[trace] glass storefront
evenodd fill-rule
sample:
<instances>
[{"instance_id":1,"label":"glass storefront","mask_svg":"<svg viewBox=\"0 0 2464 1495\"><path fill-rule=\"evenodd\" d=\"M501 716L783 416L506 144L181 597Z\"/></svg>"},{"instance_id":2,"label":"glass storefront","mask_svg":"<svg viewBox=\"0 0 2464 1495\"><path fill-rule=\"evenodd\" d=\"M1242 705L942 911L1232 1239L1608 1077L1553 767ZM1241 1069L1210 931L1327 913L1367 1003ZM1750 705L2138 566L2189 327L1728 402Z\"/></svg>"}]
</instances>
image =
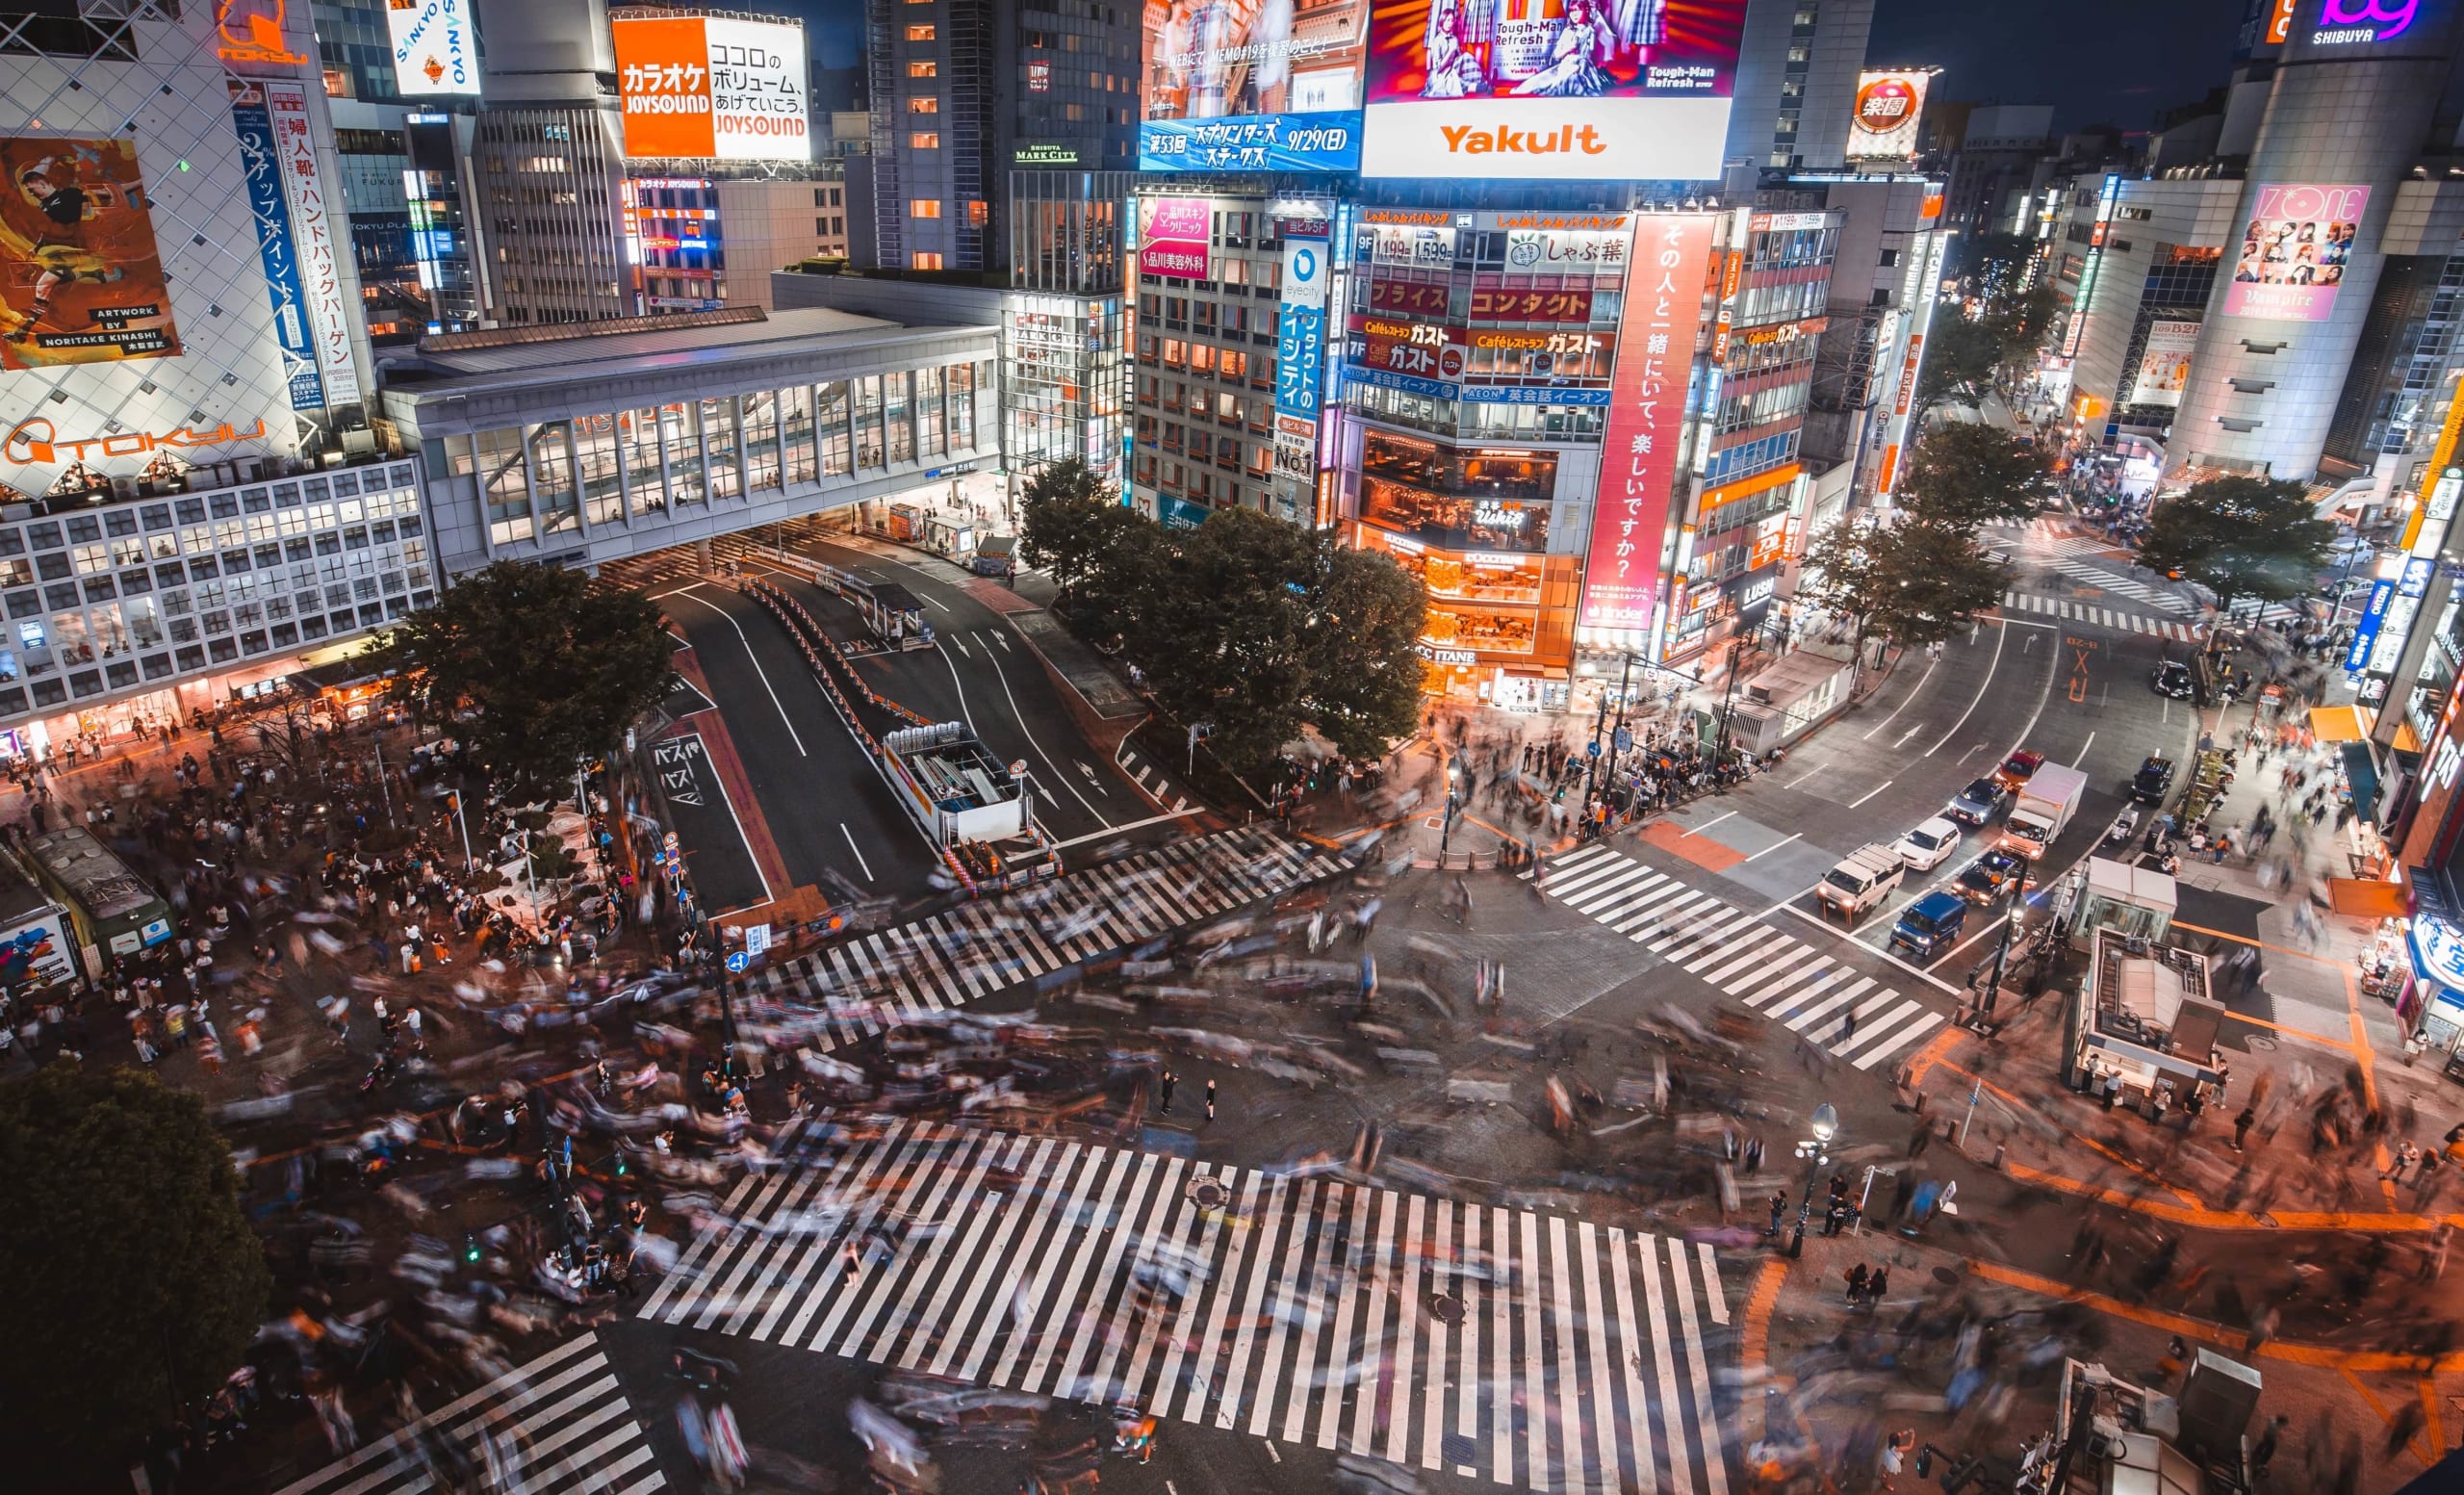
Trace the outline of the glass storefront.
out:
<instances>
[{"instance_id":1,"label":"glass storefront","mask_svg":"<svg viewBox=\"0 0 2464 1495\"><path fill-rule=\"evenodd\" d=\"M1432 546L1455 550L1538 554L1546 552L1558 458L1546 451L1454 448L1378 431L1366 432L1363 449L1360 511L1363 520Z\"/></svg>"}]
</instances>

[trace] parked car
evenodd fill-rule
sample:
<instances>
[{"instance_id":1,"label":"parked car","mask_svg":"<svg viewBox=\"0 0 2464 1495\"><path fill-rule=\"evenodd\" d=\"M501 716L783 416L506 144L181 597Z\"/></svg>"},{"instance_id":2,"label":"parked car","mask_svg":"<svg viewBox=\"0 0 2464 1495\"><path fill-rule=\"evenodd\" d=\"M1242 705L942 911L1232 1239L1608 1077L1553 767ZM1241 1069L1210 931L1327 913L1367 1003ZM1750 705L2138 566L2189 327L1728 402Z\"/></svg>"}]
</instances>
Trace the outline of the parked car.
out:
<instances>
[{"instance_id":1,"label":"parked car","mask_svg":"<svg viewBox=\"0 0 2464 1495\"><path fill-rule=\"evenodd\" d=\"M2009 756L1996 771L1994 777L2006 790L2015 792L2030 781L2045 761L2043 755L2026 750L2019 750Z\"/></svg>"},{"instance_id":2,"label":"parked car","mask_svg":"<svg viewBox=\"0 0 2464 1495\"><path fill-rule=\"evenodd\" d=\"M2130 798L2139 803L2152 805L2162 802L2175 778L2176 768L2172 760L2151 754L2135 774L2130 785Z\"/></svg>"},{"instance_id":3,"label":"parked car","mask_svg":"<svg viewBox=\"0 0 2464 1495\"><path fill-rule=\"evenodd\" d=\"M2161 662L2151 678L2151 689L2157 694L2175 700L2188 700L2194 694L2194 683L2191 668L2187 662L2169 658Z\"/></svg>"},{"instance_id":4,"label":"parked car","mask_svg":"<svg viewBox=\"0 0 2464 1495\"><path fill-rule=\"evenodd\" d=\"M1997 849L1986 854L1961 872L1956 883L1961 895L1980 904L1993 904L2012 892L2028 863L2014 853Z\"/></svg>"},{"instance_id":5,"label":"parked car","mask_svg":"<svg viewBox=\"0 0 2464 1495\"><path fill-rule=\"evenodd\" d=\"M2007 806L2011 795L1994 778L1987 777L1974 780L1951 801L1946 812L1951 818L1970 825L1984 826Z\"/></svg>"},{"instance_id":6,"label":"parked car","mask_svg":"<svg viewBox=\"0 0 2464 1495\"><path fill-rule=\"evenodd\" d=\"M1890 935L1889 945L1906 947L1928 960L1954 945L1964 928L1968 905L1959 896L1945 889L1935 889L1905 907Z\"/></svg>"},{"instance_id":7,"label":"parked car","mask_svg":"<svg viewBox=\"0 0 2464 1495\"><path fill-rule=\"evenodd\" d=\"M1935 816L1927 819L1902 837L1893 847L1908 867L1917 871L1931 871L1948 858L1958 847L1962 834L1958 825L1945 816Z\"/></svg>"}]
</instances>

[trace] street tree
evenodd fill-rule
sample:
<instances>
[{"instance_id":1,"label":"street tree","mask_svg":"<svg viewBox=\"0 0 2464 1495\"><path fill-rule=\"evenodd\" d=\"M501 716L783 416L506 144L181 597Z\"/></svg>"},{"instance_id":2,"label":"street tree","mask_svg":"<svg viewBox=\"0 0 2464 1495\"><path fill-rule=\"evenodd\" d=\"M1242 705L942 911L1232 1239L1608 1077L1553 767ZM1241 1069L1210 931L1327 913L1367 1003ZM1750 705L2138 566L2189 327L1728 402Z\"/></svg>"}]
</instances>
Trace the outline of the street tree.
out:
<instances>
[{"instance_id":1,"label":"street tree","mask_svg":"<svg viewBox=\"0 0 2464 1495\"><path fill-rule=\"evenodd\" d=\"M673 644L658 608L639 592L603 583L577 570L502 560L457 581L431 606L409 615L376 653L393 696L425 719L450 724L502 786L523 794L544 796L568 784L578 762L617 750L631 724L669 692L674 682Z\"/></svg>"},{"instance_id":2,"label":"street tree","mask_svg":"<svg viewBox=\"0 0 2464 1495\"><path fill-rule=\"evenodd\" d=\"M212 1129L203 1101L133 1069L88 1071L64 1061L0 1086L0 1182L10 1205L0 1216L0 1269L17 1285L9 1355L0 1358L0 1422L16 1488L99 1488L124 1471L146 1438L199 1405L238 1367L265 1314L270 1276L242 1206L229 1146Z\"/></svg>"},{"instance_id":3,"label":"street tree","mask_svg":"<svg viewBox=\"0 0 2464 1495\"><path fill-rule=\"evenodd\" d=\"M1997 605L2008 580L2008 567L1987 555L1967 530L1912 518L1892 526L1842 523L1817 536L1806 554L1806 596L1856 621L1859 658L1868 638L1906 648L1942 642L1968 625L1979 612Z\"/></svg>"},{"instance_id":4,"label":"street tree","mask_svg":"<svg viewBox=\"0 0 2464 1495\"><path fill-rule=\"evenodd\" d=\"M1047 464L1033 475L1023 492L1019 553L1028 564L1050 575L1061 590L1058 611L1065 618L1084 601L1089 581L1108 560L1117 561L1120 549L1136 529L1152 528L1139 514L1121 504L1116 492L1081 458L1073 456Z\"/></svg>"},{"instance_id":5,"label":"street tree","mask_svg":"<svg viewBox=\"0 0 2464 1495\"><path fill-rule=\"evenodd\" d=\"M1923 409L1946 400L1970 406L1979 404L2002 357L2002 341L1989 326L1967 318L1954 307L1938 308L1921 354L1921 371L1917 391L1917 408Z\"/></svg>"},{"instance_id":6,"label":"street tree","mask_svg":"<svg viewBox=\"0 0 2464 1495\"><path fill-rule=\"evenodd\" d=\"M1895 488L1900 504L1916 517L1966 531L1990 521L2018 521L2034 516L2056 490L2042 453L2010 433L1979 422L1945 421L1927 429L1909 455Z\"/></svg>"},{"instance_id":7,"label":"street tree","mask_svg":"<svg viewBox=\"0 0 2464 1495\"><path fill-rule=\"evenodd\" d=\"M1328 536L1243 508L1224 508L1193 530L1166 531L1147 527L1147 537L1122 546L1125 562L1104 561L1090 588L1089 606L1121 618L1121 652L1143 672L1160 705L1186 725L1209 724L1214 753L1238 772L1260 766L1309 724L1348 755L1373 756L1411 729L1417 709L1423 605L1420 590L1388 557L1345 550Z\"/></svg>"},{"instance_id":8,"label":"street tree","mask_svg":"<svg viewBox=\"0 0 2464 1495\"><path fill-rule=\"evenodd\" d=\"M2240 599L2283 600L2311 588L2336 536L2333 525L2319 518L2303 485L2297 482L2239 475L2209 478L2154 504L2139 552L2139 565L2197 583L2215 594L2220 610L2228 611Z\"/></svg>"}]
</instances>

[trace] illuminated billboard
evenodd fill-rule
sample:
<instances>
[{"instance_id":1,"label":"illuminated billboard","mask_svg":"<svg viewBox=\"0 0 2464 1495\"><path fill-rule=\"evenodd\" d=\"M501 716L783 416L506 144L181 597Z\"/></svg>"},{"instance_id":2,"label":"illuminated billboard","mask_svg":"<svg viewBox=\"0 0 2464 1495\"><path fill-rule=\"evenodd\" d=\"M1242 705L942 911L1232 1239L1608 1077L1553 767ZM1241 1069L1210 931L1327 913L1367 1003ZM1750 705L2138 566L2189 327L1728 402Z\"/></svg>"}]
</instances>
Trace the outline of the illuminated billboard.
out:
<instances>
[{"instance_id":1,"label":"illuminated billboard","mask_svg":"<svg viewBox=\"0 0 2464 1495\"><path fill-rule=\"evenodd\" d=\"M1359 167L1361 71L1370 7L1366 0L1340 0L1296 13L1294 5L1224 5L1213 0L1146 0L1143 16L1144 94L1139 151L1142 170L1355 170Z\"/></svg>"},{"instance_id":2,"label":"illuminated billboard","mask_svg":"<svg viewBox=\"0 0 2464 1495\"><path fill-rule=\"evenodd\" d=\"M387 0L387 18L392 43L397 90L406 96L480 93L480 84L474 31L467 0Z\"/></svg>"},{"instance_id":3,"label":"illuminated billboard","mask_svg":"<svg viewBox=\"0 0 2464 1495\"><path fill-rule=\"evenodd\" d=\"M2272 320L2315 322L2329 318L2371 191L2367 185L2271 184L2256 188L2252 215L2246 225L2223 307L2224 315Z\"/></svg>"},{"instance_id":4,"label":"illuminated billboard","mask_svg":"<svg viewBox=\"0 0 2464 1495\"><path fill-rule=\"evenodd\" d=\"M1706 214L1653 214L1640 218L1617 339L1626 355L1616 361L1604 447L1604 464L1587 552L1578 621L1581 629L1640 633L1656 624L1663 544L1679 465L1692 352L1701 321L1716 219Z\"/></svg>"},{"instance_id":5,"label":"illuminated billboard","mask_svg":"<svg viewBox=\"0 0 2464 1495\"><path fill-rule=\"evenodd\" d=\"M2197 321L2162 320L2151 322L2127 401L2132 404L2175 407L2181 404L2201 325Z\"/></svg>"},{"instance_id":6,"label":"illuminated billboard","mask_svg":"<svg viewBox=\"0 0 2464 1495\"><path fill-rule=\"evenodd\" d=\"M1376 11L1367 55L1362 172L1368 176L1547 179L1708 179L1720 175L1746 0L1549 0L1502 7L1490 0L1405 0Z\"/></svg>"},{"instance_id":7,"label":"illuminated billboard","mask_svg":"<svg viewBox=\"0 0 2464 1495\"><path fill-rule=\"evenodd\" d=\"M1189 197L1141 198L1138 247L1140 272L1173 279L1195 281L1209 279L1213 199Z\"/></svg>"},{"instance_id":8,"label":"illuminated billboard","mask_svg":"<svg viewBox=\"0 0 2464 1495\"><path fill-rule=\"evenodd\" d=\"M0 368L12 371L178 355L181 351L133 138L0 137L0 168L6 171L7 191L0 194Z\"/></svg>"},{"instance_id":9,"label":"illuminated billboard","mask_svg":"<svg viewBox=\"0 0 2464 1495\"><path fill-rule=\"evenodd\" d=\"M658 16L610 19L624 110L625 155L631 159L807 161L811 155L808 128L805 39L800 26L711 16Z\"/></svg>"},{"instance_id":10,"label":"illuminated billboard","mask_svg":"<svg viewBox=\"0 0 2464 1495\"><path fill-rule=\"evenodd\" d=\"M1917 152L1919 126L1927 89L1932 75L1930 71L1879 70L1861 73L1846 153L1851 160L1912 162Z\"/></svg>"}]
</instances>

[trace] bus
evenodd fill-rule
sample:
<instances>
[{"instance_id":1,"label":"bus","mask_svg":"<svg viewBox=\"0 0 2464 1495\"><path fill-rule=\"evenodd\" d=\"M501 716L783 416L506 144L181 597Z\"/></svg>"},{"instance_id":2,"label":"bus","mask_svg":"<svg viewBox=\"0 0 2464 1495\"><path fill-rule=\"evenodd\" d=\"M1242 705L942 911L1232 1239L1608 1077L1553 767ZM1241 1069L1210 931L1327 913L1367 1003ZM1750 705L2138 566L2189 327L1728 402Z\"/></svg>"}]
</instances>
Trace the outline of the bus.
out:
<instances>
[{"instance_id":1,"label":"bus","mask_svg":"<svg viewBox=\"0 0 2464 1495\"><path fill-rule=\"evenodd\" d=\"M31 837L25 844L26 855L39 882L66 908L90 970L102 970L96 951L116 958L138 953L173 938L172 914L163 898L83 828L68 827Z\"/></svg>"}]
</instances>

